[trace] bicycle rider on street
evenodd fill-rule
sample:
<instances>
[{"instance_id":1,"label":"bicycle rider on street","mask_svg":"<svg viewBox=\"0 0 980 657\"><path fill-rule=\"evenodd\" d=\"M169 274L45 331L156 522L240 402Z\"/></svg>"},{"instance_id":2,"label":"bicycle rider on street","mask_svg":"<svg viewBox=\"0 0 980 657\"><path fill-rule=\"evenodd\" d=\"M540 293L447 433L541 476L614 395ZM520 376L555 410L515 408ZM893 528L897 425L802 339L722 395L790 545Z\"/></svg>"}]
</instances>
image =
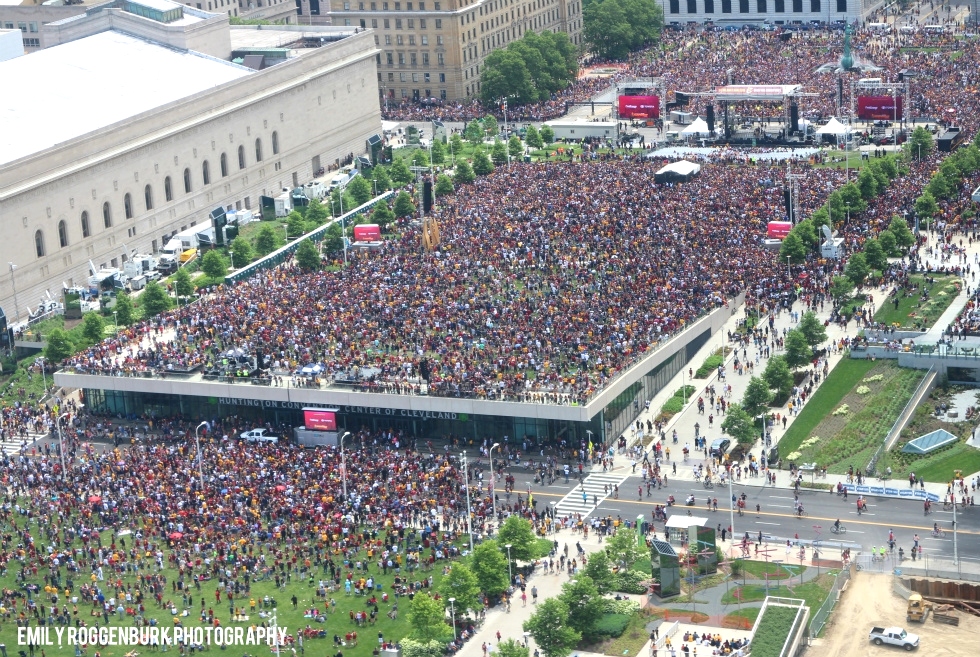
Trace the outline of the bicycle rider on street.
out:
<instances>
[{"instance_id":1,"label":"bicycle rider on street","mask_svg":"<svg viewBox=\"0 0 980 657\"><path fill-rule=\"evenodd\" d=\"M835 531L839 531L840 527L841 524L839 519L837 519L834 524L833 526Z\"/></svg>"},{"instance_id":2,"label":"bicycle rider on street","mask_svg":"<svg viewBox=\"0 0 980 657\"><path fill-rule=\"evenodd\" d=\"M933 534L939 534L940 529L939 531L938 523L934 521Z\"/></svg>"}]
</instances>

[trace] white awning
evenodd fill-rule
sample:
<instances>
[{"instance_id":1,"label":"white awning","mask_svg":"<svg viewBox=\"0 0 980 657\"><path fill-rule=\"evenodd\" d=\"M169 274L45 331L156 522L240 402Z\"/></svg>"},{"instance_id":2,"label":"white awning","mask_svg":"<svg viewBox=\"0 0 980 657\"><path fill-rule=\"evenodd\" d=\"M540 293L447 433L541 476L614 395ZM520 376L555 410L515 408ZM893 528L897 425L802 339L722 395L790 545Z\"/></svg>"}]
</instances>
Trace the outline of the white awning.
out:
<instances>
[{"instance_id":1,"label":"white awning","mask_svg":"<svg viewBox=\"0 0 980 657\"><path fill-rule=\"evenodd\" d=\"M828 122L828 123L816 130L816 134L821 135L827 134L834 135L843 135L850 132L850 128L843 124L834 117L832 117Z\"/></svg>"},{"instance_id":2,"label":"white awning","mask_svg":"<svg viewBox=\"0 0 980 657\"><path fill-rule=\"evenodd\" d=\"M681 135L692 135L699 134L708 135L709 131L707 123L702 118L698 118L691 123L688 127L681 131Z\"/></svg>"},{"instance_id":3,"label":"white awning","mask_svg":"<svg viewBox=\"0 0 980 657\"><path fill-rule=\"evenodd\" d=\"M668 518L665 526L668 528L676 528L685 529L692 526L703 527L708 524L708 519L704 518L684 515L673 515Z\"/></svg>"},{"instance_id":4,"label":"white awning","mask_svg":"<svg viewBox=\"0 0 980 657\"><path fill-rule=\"evenodd\" d=\"M681 176L688 176L696 174L700 171L701 166L696 163L684 160L680 160L669 164L657 171L655 175L662 175L672 173Z\"/></svg>"}]
</instances>

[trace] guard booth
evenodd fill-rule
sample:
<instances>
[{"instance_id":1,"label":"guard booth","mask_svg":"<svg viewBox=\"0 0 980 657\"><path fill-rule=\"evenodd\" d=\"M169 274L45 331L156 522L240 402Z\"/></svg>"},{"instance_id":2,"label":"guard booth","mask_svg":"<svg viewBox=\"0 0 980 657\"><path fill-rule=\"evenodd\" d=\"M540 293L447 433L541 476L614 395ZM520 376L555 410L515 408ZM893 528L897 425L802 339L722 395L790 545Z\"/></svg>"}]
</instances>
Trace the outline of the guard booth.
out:
<instances>
[{"instance_id":1,"label":"guard booth","mask_svg":"<svg viewBox=\"0 0 980 657\"><path fill-rule=\"evenodd\" d=\"M671 537L680 538L681 546L687 549L689 564L696 565L699 574L708 574L717 572L718 550L716 543L716 533L707 518L692 516L671 515L665 526Z\"/></svg>"},{"instance_id":2,"label":"guard booth","mask_svg":"<svg viewBox=\"0 0 980 657\"><path fill-rule=\"evenodd\" d=\"M651 543L651 574L654 581L653 592L661 598L665 598L680 595L680 574L679 559L677 553L669 543L653 539Z\"/></svg>"}]
</instances>

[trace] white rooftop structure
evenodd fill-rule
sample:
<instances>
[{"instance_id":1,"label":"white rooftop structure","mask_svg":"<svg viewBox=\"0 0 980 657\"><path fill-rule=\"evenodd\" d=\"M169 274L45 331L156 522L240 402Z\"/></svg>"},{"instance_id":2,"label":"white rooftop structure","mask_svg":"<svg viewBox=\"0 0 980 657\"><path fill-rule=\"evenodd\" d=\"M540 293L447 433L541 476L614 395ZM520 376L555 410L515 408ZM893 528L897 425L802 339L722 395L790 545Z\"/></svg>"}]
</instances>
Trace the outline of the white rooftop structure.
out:
<instances>
[{"instance_id":1,"label":"white rooftop structure","mask_svg":"<svg viewBox=\"0 0 980 657\"><path fill-rule=\"evenodd\" d=\"M0 77L8 88L31 88L31 94L6 94L0 95L0 160L1 165L99 130L149 111L255 73L250 69L197 53L173 49L115 31L107 31L0 63Z\"/></svg>"}]
</instances>

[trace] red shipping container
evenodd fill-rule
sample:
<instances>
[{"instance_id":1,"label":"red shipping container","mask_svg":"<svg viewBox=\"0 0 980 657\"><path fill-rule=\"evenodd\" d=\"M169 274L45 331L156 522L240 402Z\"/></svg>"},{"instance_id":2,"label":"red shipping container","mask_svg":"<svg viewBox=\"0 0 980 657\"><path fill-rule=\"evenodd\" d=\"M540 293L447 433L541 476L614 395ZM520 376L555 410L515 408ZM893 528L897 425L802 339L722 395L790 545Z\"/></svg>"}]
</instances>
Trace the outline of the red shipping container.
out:
<instances>
[{"instance_id":1,"label":"red shipping container","mask_svg":"<svg viewBox=\"0 0 980 657\"><path fill-rule=\"evenodd\" d=\"M793 226L791 222L779 221L768 222L767 233L768 238L773 239L784 239L790 232Z\"/></svg>"},{"instance_id":2,"label":"red shipping container","mask_svg":"<svg viewBox=\"0 0 980 657\"><path fill-rule=\"evenodd\" d=\"M376 224L362 224L354 227L353 232L355 242L377 242L382 241L380 227Z\"/></svg>"}]
</instances>

